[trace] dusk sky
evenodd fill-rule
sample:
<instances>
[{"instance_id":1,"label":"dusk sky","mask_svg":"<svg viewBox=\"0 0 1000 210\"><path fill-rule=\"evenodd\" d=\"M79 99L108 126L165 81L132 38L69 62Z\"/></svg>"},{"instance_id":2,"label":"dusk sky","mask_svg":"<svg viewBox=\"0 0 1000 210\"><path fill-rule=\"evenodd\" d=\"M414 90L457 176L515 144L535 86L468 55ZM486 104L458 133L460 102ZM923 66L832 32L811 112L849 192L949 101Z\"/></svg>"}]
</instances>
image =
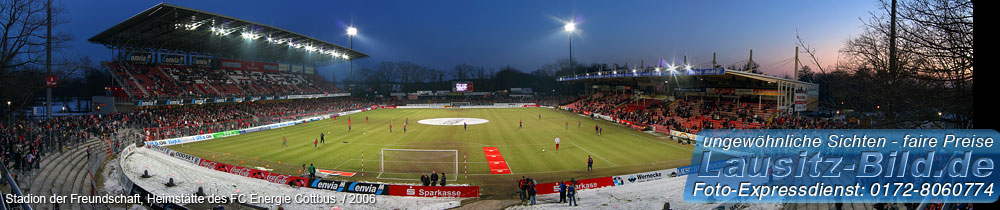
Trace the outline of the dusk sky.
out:
<instances>
[{"instance_id":1,"label":"dusk sky","mask_svg":"<svg viewBox=\"0 0 1000 210\"><path fill-rule=\"evenodd\" d=\"M718 52L718 62L726 66L748 58L750 49L754 49L754 57L765 73L776 76L790 75L792 64L777 65L782 61L792 57L794 53L796 28L807 43L816 49L824 66L834 64L845 40L860 33L862 23L876 7L875 1L839 1L827 0L805 1L490 1L329 1L304 2L279 1L165 1L171 4L207 11L274 26L344 46L348 46L347 25L353 25L359 29L353 48L372 56L355 61L355 70L373 66L380 61L408 61L443 70L451 70L455 65L462 64L498 68L508 65L523 71L533 71L544 65L568 56L568 38L562 27L563 21L572 18L578 23L573 39L573 58L586 64L599 63L637 64L644 61L649 67L661 58L681 64L682 56L688 55L689 64L710 63L713 52ZM95 1L55 0L54 4L63 6L69 11L63 17L70 22L53 30L72 34L73 38L70 48L61 52L68 56L88 56L97 61L110 60L110 51L103 46L87 42L88 38L160 2L131 0ZM325 75L336 72L338 81L346 77L348 63L318 68ZM812 61L802 57L804 63L812 66Z\"/></svg>"}]
</instances>

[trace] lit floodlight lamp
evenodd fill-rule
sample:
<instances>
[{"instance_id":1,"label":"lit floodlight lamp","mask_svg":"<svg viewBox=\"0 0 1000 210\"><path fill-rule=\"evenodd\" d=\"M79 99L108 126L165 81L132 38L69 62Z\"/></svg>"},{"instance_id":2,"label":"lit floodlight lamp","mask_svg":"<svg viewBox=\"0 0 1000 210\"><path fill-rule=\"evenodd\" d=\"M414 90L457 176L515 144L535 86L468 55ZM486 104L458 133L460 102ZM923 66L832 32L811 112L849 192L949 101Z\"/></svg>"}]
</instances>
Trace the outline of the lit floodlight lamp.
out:
<instances>
[{"instance_id":1,"label":"lit floodlight lamp","mask_svg":"<svg viewBox=\"0 0 1000 210\"><path fill-rule=\"evenodd\" d=\"M346 54L344 54L342 55L343 59L347 60L351 58Z\"/></svg>"},{"instance_id":2,"label":"lit floodlight lamp","mask_svg":"<svg viewBox=\"0 0 1000 210\"><path fill-rule=\"evenodd\" d=\"M564 25L564 30L567 32L571 32L575 31L576 27L574 22L569 22Z\"/></svg>"},{"instance_id":3,"label":"lit floodlight lamp","mask_svg":"<svg viewBox=\"0 0 1000 210\"><path fill-rule=\"evenodd\" d=\"M349 27L347 30L347 34L351 36L355 36L358 32L357 28L353 27Z\"/></svg>"},{"instance_id":4,"label":"lit floodlight lamp","mask_svg":"<svg viewBox=\"0 0 1000 210\"><path fill-rule=\"evenodd\" d=\"M252 40L256 39L260 37L260 35L257 35L252 32L246 31L248 32L242 32L241 35L244 39L248 39Z\"/></svg>"},{"instance_id":5,"label":"lit floodlight lamp","mask_svg":"<svg viewBox=\"0 0 1000 210\"><path fill-rule=\"evenodd\" d=\"M693 66L691 65L685 64L685 70L690 71L691 71Z\"/></svg>"}]
</instances>

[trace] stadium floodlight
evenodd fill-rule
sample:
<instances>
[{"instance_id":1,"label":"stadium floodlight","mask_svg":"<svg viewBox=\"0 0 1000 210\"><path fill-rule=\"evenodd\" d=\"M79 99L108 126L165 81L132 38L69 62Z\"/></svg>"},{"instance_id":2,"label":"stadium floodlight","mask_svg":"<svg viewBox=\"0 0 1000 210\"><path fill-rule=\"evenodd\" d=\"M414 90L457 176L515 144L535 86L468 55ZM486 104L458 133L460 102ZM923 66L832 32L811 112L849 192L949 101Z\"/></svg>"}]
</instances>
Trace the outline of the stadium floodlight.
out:
<instances>
[{"instance_id":1,"label":"stadium floodlight","mask_svg":"<svg viewBox=\"0 0 1000 210\"><path fill-rule=\"evenodd\" d=\"M667 64L667 70L671 72L672 73L676 73L676 71L678 67L676 65L672 64Z\"/></svg>"},{"instance_id":2,"label":"stadium floodlight","mask_svg":"<svg viewBox=\"0 0 1000 210\"><path fill-rule=\"evenodd\" d=\"M693 66L691 65L685 64L685 70L690 71L691 71Z\"/></svg>"},{"instance_id":3,"label":"stadium floodlight","mask_svg":"<svg viewBox=\"0 0 1000 210\"><path fill-rule=\"evenodd\" d=\"M263 35L255 34L251 31L245 31L241 33L241 36L245 39L254 40L259 38Z\"/></svg>"},{"instance_id":4,"label":"stadium floodlight","mask_svg":"<svg viewBox=\"0 0 1000 210\"><path fill-rule=\"evenodd\" d=\"M576 27L574 22L569 22L564 25L564 30L567 32L571 32L575 31Z\"/></svg>"},{"instance_id":5,"label":"stadium floodlight","mask_svg":"<svg viewBox=\"0 0 1000 210\"><path fill-rule=\"evenodd\" d=\"M349 27L347 30L347 34L351 36L355 36L356 35L358 31L357 28L353 27Z\"/></svg>"}]
</instances>

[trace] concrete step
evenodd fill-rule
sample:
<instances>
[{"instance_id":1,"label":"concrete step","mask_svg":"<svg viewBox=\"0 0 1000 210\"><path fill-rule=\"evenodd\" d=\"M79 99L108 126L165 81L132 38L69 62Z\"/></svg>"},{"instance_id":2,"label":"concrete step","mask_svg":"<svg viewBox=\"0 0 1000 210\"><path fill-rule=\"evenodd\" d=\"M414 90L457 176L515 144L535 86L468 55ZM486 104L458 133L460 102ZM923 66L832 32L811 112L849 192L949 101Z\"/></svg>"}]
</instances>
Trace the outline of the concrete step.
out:
<instances>
[{"instance_id":1,"label":"concrete step","mask_svg":"<svg viewBox=\"0 0 1000 210\"><path fill-rule=\"evenodd\" d=\"M68 195L72 193L71 191L74 183L76 183L80 172L86 172L87 158L86 150L74 150L72 154L65 159L61 161L62 165L53 165L53 167L59 167L44 177L43 183L39 189L43 194L49 194L50 191L59 195ZM68 204L60 204L61 209L69 208ZM51 203L44 206L52 207Z\"/></svg>"}]
</instances>

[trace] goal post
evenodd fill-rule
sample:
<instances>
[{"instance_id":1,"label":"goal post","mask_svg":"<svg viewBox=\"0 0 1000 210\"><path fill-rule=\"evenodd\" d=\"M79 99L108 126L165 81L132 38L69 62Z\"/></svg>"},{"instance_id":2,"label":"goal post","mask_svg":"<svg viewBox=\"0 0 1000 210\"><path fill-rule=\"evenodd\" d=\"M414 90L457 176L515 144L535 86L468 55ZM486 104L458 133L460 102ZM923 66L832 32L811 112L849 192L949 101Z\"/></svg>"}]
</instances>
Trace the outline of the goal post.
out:
<instances>
[{"instance_id":1,"label":"goal post","mask_svg":"<svg viewBox=\"0 0 1000 210\"><path fill-rule=\"evenodd\" d=\"M435 170L437 174L445 173L449 181L457 181L459 173L459 159L458 150L434 150L412 149L396 149L382 148L380 154L378 178L388 179L409 180L419 180L420 175L425 173L429 176Z\"/></svg>"}]
</instances>

